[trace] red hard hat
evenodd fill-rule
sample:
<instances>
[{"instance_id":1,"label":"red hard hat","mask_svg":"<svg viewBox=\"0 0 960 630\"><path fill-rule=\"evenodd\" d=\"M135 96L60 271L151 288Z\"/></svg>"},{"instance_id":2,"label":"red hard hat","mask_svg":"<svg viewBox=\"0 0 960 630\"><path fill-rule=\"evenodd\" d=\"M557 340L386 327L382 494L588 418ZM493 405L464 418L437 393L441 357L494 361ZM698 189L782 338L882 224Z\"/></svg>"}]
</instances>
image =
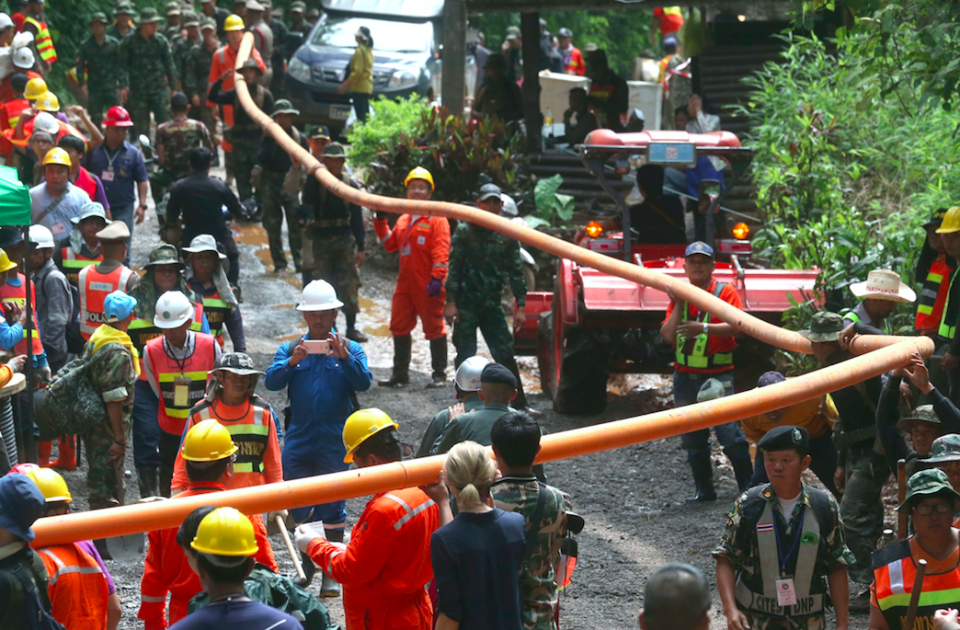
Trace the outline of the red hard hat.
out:
<instances>
[{"instance_id":1,"label":"red hard hat","mask_svg":"<svg viewBox=\"0 0 960 630\"><path fill-rule=\"evenodd\" d=\"M25 474L32 470L37 470L41 468L37 464L29 463L21 463L11 469L7 474L14 473Z\"/></svg>"},{"instance_id":2,"label":"red hard hat","mask_svg":"<svg viewBox=\"0 0 960 630\"><path fill-rule=\"evenodd\" d=\"M104 126L119 127L130 127L134 125L127 110L120 106L114 106L109 109L103 124Z\"/></svg>"}]
</instances>

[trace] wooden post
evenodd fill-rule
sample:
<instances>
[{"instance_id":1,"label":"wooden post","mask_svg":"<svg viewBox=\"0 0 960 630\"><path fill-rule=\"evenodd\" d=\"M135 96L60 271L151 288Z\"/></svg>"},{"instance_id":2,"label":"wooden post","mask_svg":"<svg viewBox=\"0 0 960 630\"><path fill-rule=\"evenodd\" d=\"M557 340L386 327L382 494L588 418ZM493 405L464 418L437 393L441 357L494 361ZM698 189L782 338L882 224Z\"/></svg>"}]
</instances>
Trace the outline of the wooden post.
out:
<instances>
[{"instance_id":1,"label":"wooden post","mask_svg":"<svg viewBox=\"0 0 960 630\"><path fill-rule=\"evenodd\" d=\"M446 0L444 4L443 17L442 84L441 92L442 102L452 114L459 115L464 113L465 90L465 81L466 29L467 25L465 0Z\"/></svg>"},{"instance_id":2,"label":"wooden post","mask_svg":"<svg viewBox=\"0 0 960 630\"><path fill-rule=\"evenodd\" d=\"M542 123L540 109L540 90L539 77L540 57L541 53L539 44L540 32L539 20L541 15L537 12L521 14L521 30L523 61L523 84L522 88L524 107L524 116L526 128L528 153L539 153L541 148Z\"/></svg>"}]
</instances>

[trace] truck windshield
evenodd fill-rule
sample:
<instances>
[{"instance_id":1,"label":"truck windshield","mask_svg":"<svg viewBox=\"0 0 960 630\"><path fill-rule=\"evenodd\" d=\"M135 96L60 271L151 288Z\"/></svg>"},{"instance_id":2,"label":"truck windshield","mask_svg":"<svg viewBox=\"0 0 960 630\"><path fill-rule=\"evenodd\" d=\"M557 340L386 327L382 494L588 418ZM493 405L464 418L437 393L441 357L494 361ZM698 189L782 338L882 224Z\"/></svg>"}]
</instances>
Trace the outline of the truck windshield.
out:
<instances>
[{"instance_id":1,"label":"truck windshield","mask_svg":"<svg viewBox=\"0 0 960 630\"><path fill-rule=\"evenodd\" d=\"M429 22L423 23L395 22L384 20L352 17L340 18L336 17L325 20L312 36L311 44L343 48L356 48L355 35L361 26L369 27L374 43L374 51L385 52L412 53L429 52L432 38L432 26Z\"/></svg>"}]
</instances>

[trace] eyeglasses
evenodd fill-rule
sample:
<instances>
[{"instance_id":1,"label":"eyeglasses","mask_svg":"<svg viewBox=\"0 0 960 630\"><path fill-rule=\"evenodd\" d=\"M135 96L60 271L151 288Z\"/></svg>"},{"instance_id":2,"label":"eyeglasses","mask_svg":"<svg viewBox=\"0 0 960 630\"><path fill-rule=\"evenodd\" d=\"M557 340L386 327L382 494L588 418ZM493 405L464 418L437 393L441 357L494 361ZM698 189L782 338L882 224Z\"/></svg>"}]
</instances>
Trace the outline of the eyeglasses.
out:
<instances>
[{"instance_id":1,"label":"eyeglasses","mask_svg":"<svg viewBox=\"0 0 960 630\"><path fill-rule=\"evenodd\" d=\"M932 514L935 510L939 514L947 514L953 512L953 507L948 503L941 503L934 505L920 505L913 507L917 514L925 516Z\"/></svg>"}]
</instances>

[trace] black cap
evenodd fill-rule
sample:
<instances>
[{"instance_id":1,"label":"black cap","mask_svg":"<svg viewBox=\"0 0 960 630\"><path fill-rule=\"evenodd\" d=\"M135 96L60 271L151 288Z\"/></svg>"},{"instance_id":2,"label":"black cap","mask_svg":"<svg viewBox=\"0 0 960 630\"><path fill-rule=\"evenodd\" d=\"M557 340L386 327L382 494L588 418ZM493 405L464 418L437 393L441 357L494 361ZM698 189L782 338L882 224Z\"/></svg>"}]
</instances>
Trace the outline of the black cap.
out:
<instances>
[{"instance_id":1,"label":"black cap","mask_svg":"<svg viewBox=\"0 0 960 630\"><path fill-rule=\"evenodd\" d=\"M789 450L793 449L806 451L808 448L808 433L805 428L788 425L784 425L773 428L763 436L758 443L757 447L764 451L768 451Z\"/></svg>"},{"instance_id":2,"label":"black cap","mask_svg":"<svg viewBox=\"0 0 960 630\"><path fill-rule=\"evenodd\" d=\"M494 197L499 199L502 193L501 189L497 186L493 184L484 184L480 189L479 196L479 200L484 201L490 198Z\"/></svg>"},{"instance_id":3,"label":"black cap","mask_svg":"<svg viewBox=\"0 0 960 630\"><path fill-rule=\"evenodd\" d=\"M508 368L498 363L491 363L485 366L481 374L481 383L498 383L508 385L516 389L517 387L517 382L515 377Z\"/></svg>"}]
</instances>

